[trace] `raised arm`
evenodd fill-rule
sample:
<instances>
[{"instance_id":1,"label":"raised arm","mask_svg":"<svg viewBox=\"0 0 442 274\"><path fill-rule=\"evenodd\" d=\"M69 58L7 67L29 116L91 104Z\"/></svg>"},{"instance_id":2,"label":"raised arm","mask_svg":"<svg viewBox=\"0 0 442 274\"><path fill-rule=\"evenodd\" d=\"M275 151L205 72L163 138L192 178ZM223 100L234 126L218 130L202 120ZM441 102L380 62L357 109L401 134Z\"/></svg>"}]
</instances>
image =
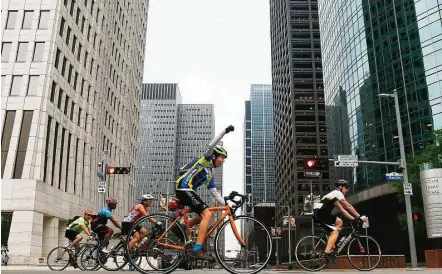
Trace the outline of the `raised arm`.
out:
<instances>
[{"instance_id":1,"label":"raised arm","mask_svg":"<svg viewBox=\"0 0 442 274\"><path fill-rule=\"evenodd\" d=\"M205 153L206 156L211 156L213 152L213 150L218 143L224 136L226 134L230 132L234 131L234 127L231 125L230 125L211 141Z\"/></svg>"}]
</instances>

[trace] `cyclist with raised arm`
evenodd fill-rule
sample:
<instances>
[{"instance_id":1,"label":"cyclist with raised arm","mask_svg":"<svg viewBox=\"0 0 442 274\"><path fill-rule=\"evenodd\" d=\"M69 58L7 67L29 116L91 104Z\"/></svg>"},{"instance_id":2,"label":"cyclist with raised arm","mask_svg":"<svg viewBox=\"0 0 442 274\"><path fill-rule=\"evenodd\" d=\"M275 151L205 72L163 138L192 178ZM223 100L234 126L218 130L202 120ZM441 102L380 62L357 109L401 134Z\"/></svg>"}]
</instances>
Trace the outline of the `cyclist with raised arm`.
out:
<instances>
[{"instance_id":1,"label":"cyclist with raised arm","mask_svg":"<svg viewBox=\"0 0 442 274\"><path fill-rule=\"evenodd\" d=\"M346 180L340 179L335 183L336 189L325 195L319 203L315 203L313 217L315 221L321 224L326 230L330 232L326 248L325 247L324 256L326 259L330 258L331 251L339 235L339 231L343 225L342 219L332 214L334 208L338 209L346 218L352 221L355 220L365 221L352 205L350 205L344 196L349 190L349 184Z\"/></svg>"},{"instance_id":2,"label":"cyclist with raised arm","mask_svg":"<svg viewBox=\"0 0 442 274\"><path fill-rule=\"evenodd\" d=\"M200 223L196 243L191 252L190 256L197 259L209 260L213 260L213 257L205 255L202 251L203 242L212 218L214 214L207 208L209 208L198 195L195 191L198 187L205 185L210 191L212 196L219 205L225 205L225 201L221 195L217 190L213 178L213 168L221 167L227 157L227 151L221 146L216 144L228 133L234 131L234 127L230 125L216 137L212 140L203 156L193 160L180 169L180 176L176 182L176 195L182 205L190 207L199 216L189 220L189 228Z\"/></svg>"}]
</instances>

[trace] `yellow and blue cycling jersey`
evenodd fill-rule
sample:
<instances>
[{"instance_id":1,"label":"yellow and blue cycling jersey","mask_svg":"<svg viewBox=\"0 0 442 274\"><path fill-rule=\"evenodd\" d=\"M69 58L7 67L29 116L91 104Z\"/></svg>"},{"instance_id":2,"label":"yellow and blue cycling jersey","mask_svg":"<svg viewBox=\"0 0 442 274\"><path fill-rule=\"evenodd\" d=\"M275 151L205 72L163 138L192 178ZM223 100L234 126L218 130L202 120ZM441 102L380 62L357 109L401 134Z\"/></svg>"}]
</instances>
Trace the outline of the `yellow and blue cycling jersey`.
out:
<instances>
[{"instance_id":1,"label":"yellow and blue cycling jersey","mask_svg":"<svg viewBox=\"0 0 442 274\"><path fill-rule=\"evenodd\" d=\"M213 177L212 156L205 155L192 161L180 169L185 172L176 180L176 189L185 190L195 190L199 187L204 184L209 189L216 187L214 182Z\"/></svg>"}]
</instances>

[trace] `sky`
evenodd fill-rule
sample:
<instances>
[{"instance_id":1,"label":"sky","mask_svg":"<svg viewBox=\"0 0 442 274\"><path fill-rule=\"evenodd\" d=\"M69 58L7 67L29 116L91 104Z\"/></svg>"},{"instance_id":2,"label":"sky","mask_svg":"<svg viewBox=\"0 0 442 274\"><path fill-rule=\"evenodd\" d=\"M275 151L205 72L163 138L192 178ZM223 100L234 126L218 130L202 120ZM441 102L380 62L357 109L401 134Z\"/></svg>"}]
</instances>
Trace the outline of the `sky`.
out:
<instances>
[{"instance_id":1,"label":"sky","mask_svg":"<svg viewBox=\"0 0 442 274\"><path fill-rule=\"evenodd\" d=\"M269 0L150 0L147 30L147 38L143 83L178 83L182 98L182 103L214 104L215 114L215 133L217 134L229 125L234 125L235 131L223 137L224 145L229 155L225 162L223 170L223 196L234 190L243 193L243 136L244 102L249 99L251 84L271 84Z\"/></svg>"}]
</instances>

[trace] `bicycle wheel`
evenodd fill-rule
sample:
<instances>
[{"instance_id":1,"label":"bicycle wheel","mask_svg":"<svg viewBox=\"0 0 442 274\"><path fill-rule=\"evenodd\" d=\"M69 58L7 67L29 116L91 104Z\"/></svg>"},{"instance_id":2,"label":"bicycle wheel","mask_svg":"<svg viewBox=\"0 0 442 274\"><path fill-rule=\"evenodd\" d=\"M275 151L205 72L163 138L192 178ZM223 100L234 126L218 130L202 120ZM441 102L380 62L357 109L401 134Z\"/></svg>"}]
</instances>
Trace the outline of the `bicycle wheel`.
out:
<instances>
[{"instance_id":1,"label":"bicycle wheel","mask_svg":"<svg viewBox=\"0 0 442 274\"><path fill-rule=\"evenodd\" d=\"M101 267L98 261L98 256L99 252L98 247L97 245L87 245L81 255L81 263L84 269L88 271L92 271L97 270Z\"/></svg>"},{"instance_id":2,"label":"bicycle wheel","mask_svg":"<svg viewBox=\"0 0 442 274\"><path fill-rule=\"evenodd\" d=\"M241 245L233 234L229 232L226 233L225 228L229 227L229 231L234 231L230 222L230 220L225 221L219 228L215 237L214 251L218 261L224 269L233 274L247 273L252 274L257 273L266 267L272 253L272 241L271 236L265 225L260 221L253 217L247 216L236 216L234 222L237 230L246 245L241 247ZM229 248L235 250L239 250L239 253L236 254L236 258L231 258L233 254L227 254L224 252L225 246L225 242L235 243L237 246ZM236 263L232 264L232 260L238 261Z\"/></svg>"},{"instance_id":3,"label":"bicycle wheel","mask_svg":"<svg viewBox=\"0 0 442 274\"><path fill-rule=\"evenodd\" d=\"M357 269L363 271L368 271L372 270L377 267L380 262L381 258L381 250L379 245L373 237L369 236L362 235L358 237L351 240L348 246L347 253L348 259L352 266Z\"/></svg>"},{"instance_id":4,"label":"bicycle wheel","mask_svg":"<svg viewBox=\"0 0 442 274\"><path fill-rule=\"evenodd\" d=\"M167 248L163 246L155 240L152 240L149 245L147 249L147 257L155 259L156 265L153 260L148 260L147 262L152 269L156 271L161 271L163 272L168 270L173 264L176 259L176 255L173 249ZM178 245L174 241L163 237L161 243L166 243L172 245Z\"/></svg>"},{"instance_id":5,"label":"bicycle wheel","mask_svg":"<svg viewBox=\"0 0 442 274\"><path fill-rule=\"evenodd\" d=\"M56 247L50 251L47 257L47 264L49 268L53 271L61 271L65 269L69 264L70 260L70 255L66 247Z\"/></svg>"},{"instance_id":6,"label":"bicycle wheel","mask_svg":"<svg viewBox=\"0 0 442 274\"><path fill-rule=\"evenodd\" d=\"M102 254L102 256L98 256L98 261L102 268L109 271L117 271L123 268L127 263L126 253L124 247L124 243L120 243L122 244L119 244L108 253L106 254Z\"/></svg>"},{"instance_id":7,"label":"bicycle wheel","mask_svg":"<svg viewBox=\"0 0 442 274\"><path fill-rule=\"evenodd\" d=\"M183 258L184 254L184 245L186 241L186 236L181 226L175 224L173 228L171 226L174 219L170 216L162 214L153 214L140 219L133 224L126 241L127 256L131 264L140 272L144 274L147 274L156 269L161 273L169 273L176 269ZM141 227L146 229L148 233L147 236L149 240L135 249L130 251L129 244L132 236L135 232L134 227ZM148 249L152 241L155 241L160 246L164 247L163 254L167 254L170 261L167 266L161 265L163 262L158 256L156 259ZM152 218L163 223L162 228L148 220ZM182 248L181 249L166 247L162 244L170 244L171 240L176 247ZM164 234L160 241L158 238ZM152 267L153 264L156 267Z\"/></svg>"},{"instance_id":8,"label":"bicycle wheel","mask_svg":"<svg viewBox=\"0 0 442 274\"><path fill-rule=\"evenodd\" d=\"M80 270L85 271L85 270L82 265L81 262L81 256L87 246L86 244L81 244L80 248L79 248L77 253L76 256L76 261L77 265Z\"/></svg>"},{"instance_id":9,"label":"bicycle wheel","mask_svg":"<svg viewBox=\"0 0 442 274\"><path fill-rule=\"evenodd\" d=\"M326 264L326 262L322 255L324 251L327 244L325 240L320 238L316 236L306 236L300 240L297 244L295 249L295 253L296 259L299 265L304 269L308 271L318 271L324 268Z\"/></svg>"}]
</instances>

